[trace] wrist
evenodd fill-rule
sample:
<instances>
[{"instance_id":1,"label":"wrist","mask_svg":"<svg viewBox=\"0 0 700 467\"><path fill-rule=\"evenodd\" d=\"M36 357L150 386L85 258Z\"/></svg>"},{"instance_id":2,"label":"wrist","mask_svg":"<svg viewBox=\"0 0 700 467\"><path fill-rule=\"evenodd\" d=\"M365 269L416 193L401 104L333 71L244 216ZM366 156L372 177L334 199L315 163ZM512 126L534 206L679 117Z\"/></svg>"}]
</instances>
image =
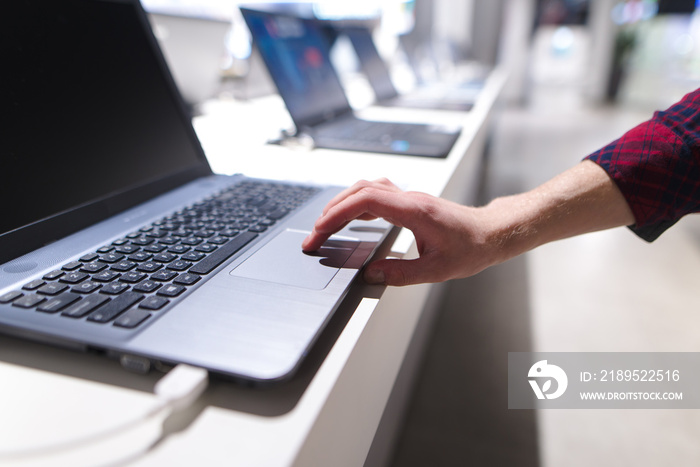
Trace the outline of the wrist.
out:
<instances>
[{"instance_id":1,"label":"wrist","mask_svg":"<svg viewBox=\"0 0 700 467\"><path fill-rule=\"evenodd\" d=\"M536 216L532 213L536 211L532 202L523 200L521 195L497 198L482 208L484 221L485 233L485 243L491 246L491 252L492 264L498 264L539 246Z\"/></svg>"}]
</instances>

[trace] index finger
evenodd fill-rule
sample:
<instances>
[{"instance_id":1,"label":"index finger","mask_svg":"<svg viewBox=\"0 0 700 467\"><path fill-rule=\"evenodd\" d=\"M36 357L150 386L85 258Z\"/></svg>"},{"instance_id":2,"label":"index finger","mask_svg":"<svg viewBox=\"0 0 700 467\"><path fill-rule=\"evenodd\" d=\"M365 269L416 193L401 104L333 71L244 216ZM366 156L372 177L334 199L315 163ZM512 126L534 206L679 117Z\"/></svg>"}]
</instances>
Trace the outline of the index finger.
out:
<instances>
[{"instance_id":1,"label":"index finger","mask_svg":"<svg viewBox=\"0 0 700 467\"><path fill-rule=\"evenodd\" d=\"M353 220L361 218L375 218L380 217L395 225L402 227L410 222L411 210L411 205L401 192L390 191L374 187L365 187L342 200L330 209L317 220L312 233L302 242L302 248L306 251L314 251L321 247L330 236L343 228Z\"/></svg>"},{"instance_id":2,"label":"index finger","mask_svg":"<svg viewBox=\"0 0 700 467\"><path fill-rule=\"evenodd\" d=\"M382 178L372 181L360 180L350 187L346 188L330 200L324 208L323 215L324 215L332 208L348 197L365 188L373 187L396 192L402 192L399 188L386 178Z\"/></svg>"}]
</instances>

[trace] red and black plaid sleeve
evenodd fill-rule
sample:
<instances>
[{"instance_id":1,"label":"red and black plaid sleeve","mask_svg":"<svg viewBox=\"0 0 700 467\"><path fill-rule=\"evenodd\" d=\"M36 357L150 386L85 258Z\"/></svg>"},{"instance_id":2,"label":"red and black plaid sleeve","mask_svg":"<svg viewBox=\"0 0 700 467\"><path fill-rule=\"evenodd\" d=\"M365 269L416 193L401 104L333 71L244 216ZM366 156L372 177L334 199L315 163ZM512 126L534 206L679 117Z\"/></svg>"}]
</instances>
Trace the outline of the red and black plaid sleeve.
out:
<instances>
[{"instance_id":1,"label":"red and black plaid sleeve","mask_svg":"<svg viewBox=\"0 0 700 467\"><path fill-rule=\"evenodd\" d=\"M615 182L630 206L635 218L635 225L629 227L638 235L649 242L654 240L686 214L700 211L700 89L686 95L682 100L665 111L656 112L652 119L639 125L626 133L622 137L590 155L586 159L593 161L603 168Z\"/></svg>"}]
</instances>

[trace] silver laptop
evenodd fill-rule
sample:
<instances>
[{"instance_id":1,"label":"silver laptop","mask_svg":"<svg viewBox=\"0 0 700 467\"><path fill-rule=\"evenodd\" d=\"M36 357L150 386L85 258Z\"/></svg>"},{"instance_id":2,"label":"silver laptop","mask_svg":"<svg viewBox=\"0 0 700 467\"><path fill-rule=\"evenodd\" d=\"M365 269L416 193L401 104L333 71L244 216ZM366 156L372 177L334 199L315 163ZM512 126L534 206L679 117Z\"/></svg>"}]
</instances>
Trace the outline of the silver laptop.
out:
<instances>
[{"instance_id":1,"label":"silver laptop","mask_svg":"<svg viewBox=\"0 0 700 467\"><path fill-rule=\"evenodd\" d=\"M388 67L381 57L374 43L370 30L360 26L350 26L338 28L338 32L344 34L349 38L358 57L362 69L375 94L377 104L381 106L462 111L467 111L472 109L483 81L475 85L475 92L458 92L445 86L438 90L427 91L425 87L419 87L417 91L405 94L400 94L393 84Z\"/></svg>"},{"instance_id":2,"label":"silver laptop","mask_svg":"<svg viewBox=\"0 0 700 467\"><path fill-rule=\"evenodd\" d=\"M234 378L264 382L283 380L293 374L338 305L363 264L387 235L387 223L360 229L349 226L313 254L303 254L299 245L327 201L341 190L212 174L138 0L32 0L19 3L0 18L3 35L4 86L0 94L6 115L0 173L3 207L0 219L0 332L82 350L94 350L120 359L128 368L145 370L154 362L191 364Z\"/></svg>"}]
</instances>

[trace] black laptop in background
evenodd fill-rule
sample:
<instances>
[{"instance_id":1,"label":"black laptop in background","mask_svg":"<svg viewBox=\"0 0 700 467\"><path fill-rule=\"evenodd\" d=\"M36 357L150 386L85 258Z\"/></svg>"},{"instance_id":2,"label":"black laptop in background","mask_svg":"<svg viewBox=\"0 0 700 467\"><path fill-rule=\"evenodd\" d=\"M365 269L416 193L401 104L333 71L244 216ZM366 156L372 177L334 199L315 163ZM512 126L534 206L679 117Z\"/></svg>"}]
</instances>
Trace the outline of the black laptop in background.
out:
<instances>
[{"instance_id":1,"label":"black laptop in background","mask_svg":"<svg viewBox=\"0 0 700 467\"><path fill-rule=\"evenodd\" d=\"M481 85L470 92L465 89L453 89L447 86L434 87L422 86L413 92L404 94L398 92L392 81L388 67L379 54L369 29L362 27L343 27L338 29L338 32L347 36L352 44L358 57L362 69L375 94L376 100L376 105L391 107L462 111L472 110Z\"/></svg>"},{"instance_id":2,"label":"black laptop in background","mask_svg":"<svg viewBox=\"0 0 700 467\"><path fill-rule=\"evenodd\" d=\"M339 78L330 61L328 44L318 23L312 20L273 12L240 8L260 53L297 128L297 133L309 135L313 139L315 147L442 158L447 156L459 135L462 128L451 126L362 120L356 116L346 96Z\"/></svg>"}]
</instances>

